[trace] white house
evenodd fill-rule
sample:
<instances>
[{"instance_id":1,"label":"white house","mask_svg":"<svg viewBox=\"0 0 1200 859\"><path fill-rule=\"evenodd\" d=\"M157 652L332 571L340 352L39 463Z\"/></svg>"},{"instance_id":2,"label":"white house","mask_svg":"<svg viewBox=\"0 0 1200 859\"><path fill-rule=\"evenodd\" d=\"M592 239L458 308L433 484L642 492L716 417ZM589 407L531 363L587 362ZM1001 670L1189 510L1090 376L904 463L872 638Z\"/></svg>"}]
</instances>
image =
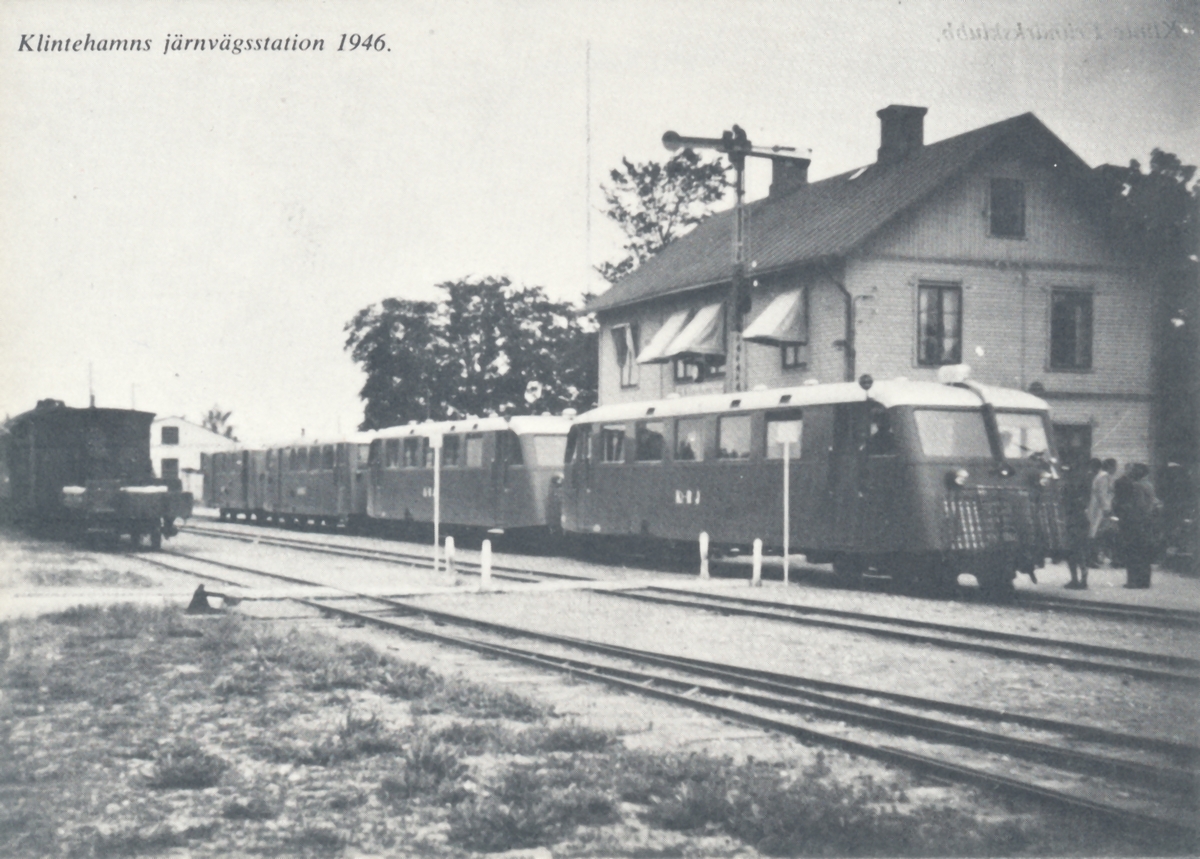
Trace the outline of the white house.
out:
<instances>
[{"instance_id":1,"label":"white house","mask_svg":"<svg viewBox=\"0 0 1200 859\"><path fill-rule=\"evenodd\" d=\"M151 457L156 476L165 479L177 478L181 481L183 490L192 493L194 498L198 500L204 497L204 476L200 468L201 453L213 453L237 449L240 445L236 440L221 435L181 417L162 417L154 420L151 427Z\"/></svg>"}]
</instances>

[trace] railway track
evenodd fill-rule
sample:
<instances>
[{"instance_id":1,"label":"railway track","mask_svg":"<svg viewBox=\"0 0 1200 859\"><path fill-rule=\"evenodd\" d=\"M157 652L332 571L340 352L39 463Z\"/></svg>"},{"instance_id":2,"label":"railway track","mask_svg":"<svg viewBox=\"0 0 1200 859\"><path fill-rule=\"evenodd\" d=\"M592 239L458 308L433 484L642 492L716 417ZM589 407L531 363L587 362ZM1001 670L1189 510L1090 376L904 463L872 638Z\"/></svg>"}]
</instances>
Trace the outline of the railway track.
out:
<instances>
[{"instance_id":1,"label":"railway track","mask_svg":"<svg viewBox=\"0 0 1200 859\"><path fill-rule=\"evenodd\" d=\"M330 615L567 674L848 751L951 780L979 785L1096 817L1138 833L1168 834L1175 844L1191 849L1200 834L1192 818L1200 748L1183 743L863 688L542 633L427 608L392 598L343 591L322 596L295 598L297 602ZM296 578L191 556L180 557L277 580L315 585ZM157 565L194 575L219 578L149 558ZM510 642L515 636L536 642L540 648L518 647ZM469 630L471 635L448 634L446 625ZM218 579L230 584L246 586L237 580ZM1038 739L1013 735L1020 730ZM898 737L908 748L894 746Z\"/></svg>"},{"instance_id":2,"label":"railway track","mask_svg":"<svg viewBox=\"0 0 1200 859\"><path fill-rule=\"evenodd\" d=\"M854 633L917 645L925 645L1071 669L1129 676L1145 680L1200 686L1200 659L917 620L688 590L680 588L650 586L641 590L624 590L608 592L613 597ZM433 569L431 554L352 547L282 536L188 527L197 534L321 553ZM531 584L548 579L593 582L591 577L562 573L545 572L493 565L495 578ZM460 559L455 566L463 573L479 575L479 563Z\"/></svg>"}]
</instances>

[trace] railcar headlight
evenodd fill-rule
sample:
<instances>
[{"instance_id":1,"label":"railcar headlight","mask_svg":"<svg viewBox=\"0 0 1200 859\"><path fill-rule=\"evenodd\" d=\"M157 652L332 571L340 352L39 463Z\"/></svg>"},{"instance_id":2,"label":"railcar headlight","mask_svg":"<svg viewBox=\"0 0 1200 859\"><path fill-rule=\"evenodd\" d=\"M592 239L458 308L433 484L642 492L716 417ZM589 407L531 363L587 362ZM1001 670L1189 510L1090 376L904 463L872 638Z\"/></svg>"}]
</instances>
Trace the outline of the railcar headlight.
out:
<instances>
[{"instance_id":1,"label":"railcar headlight","mask_svg":"<svg viewBox=\"0 0 1200 859\"><path fill-rule=\"evenodd\" d=\"M951 487L961 487L965 485L970 475L966 469L959 469L955 471L947 473L946 478L947 485Z\"/></svg>"},{"instance_id":2,"label":"railcar headlight","mask_svg":"<svg viewBox=\"0 0 1200 859\"><path fill-rule=\"evenodd\" d=\"M1052 473L1044 471L1040 473L1038 480L1039 484L1043 487L1049 486L1053 478Z\"/></svg>"}]
</instances>

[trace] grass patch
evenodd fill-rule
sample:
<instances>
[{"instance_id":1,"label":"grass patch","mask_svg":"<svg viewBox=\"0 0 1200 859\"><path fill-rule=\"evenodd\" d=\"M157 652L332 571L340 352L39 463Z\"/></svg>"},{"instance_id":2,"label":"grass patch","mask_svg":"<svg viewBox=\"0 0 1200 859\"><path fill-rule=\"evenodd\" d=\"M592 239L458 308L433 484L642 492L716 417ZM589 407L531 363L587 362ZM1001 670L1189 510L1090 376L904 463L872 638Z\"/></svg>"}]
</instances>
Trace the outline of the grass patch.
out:
<instances>
[{"instance_id":1,"label":"grass patch","mask_svg":"<svg viewBox=\"0 0 1200 859\"><path fill-rule=\"evenodd\" d=\"M457 793L458 782L468 771L461 759L462 753L460 749L424 732L419 732L405 747L398 771L384 778L380 786L380 794L390 802L406 801L418 798L452 800L460 798L452 795Z\"/></svg>"},{"instance_id":2,"label":"grass patch","mask_svg":"<svg viewBox=\"0 0 1200 859\"><path fill-rule=\"evenodd\" d=\"M450 815L449 840L462 847L483 852L496 852L554 843L574 831L578 826L608 824L619 820L616 805L610 793L595 783L579 783L579 773L571 766L536 767L530 764L510 767L484 795L472 797L454 807Z\"/></svg>"},{"instance_id":3,"label":"grass patch","mask_svg":"<svg viewBox=\"0 0 1200 859\"><path fill-rule=\"evenodd\" d=\"M245 620L235 614L196 621L175 611L126 607L65 611L49 619L11 622L11 656L1 665L0 856L22 859L63 856L123 856L185 850L189 856L337 854L461 856L465 850L494 851L546 845L561 853L665 855L663 850L703 856L713 834L770 855L908 855L1117 854L1137 851L1096 827L1073 831L1070 820L1009 814L985 802L968 811L919 805L894 786L838 778L823 764L805 770L703 756L628 751L616 735L553 717L552 712L503 689L444 676L367 647Z\"/></svg>"},{"instance_id":4,"label":"grass patch","mask_svg":"<svg viewBox=\"0 0 1200 859\"><path fill-rule=\"evenodd\" d=\"M216 786L229 765L222 758L204 751L194 742L182 741L160 753L148 782L149 786L158 789L201 789Z\"/></svg>"}]
</instances>

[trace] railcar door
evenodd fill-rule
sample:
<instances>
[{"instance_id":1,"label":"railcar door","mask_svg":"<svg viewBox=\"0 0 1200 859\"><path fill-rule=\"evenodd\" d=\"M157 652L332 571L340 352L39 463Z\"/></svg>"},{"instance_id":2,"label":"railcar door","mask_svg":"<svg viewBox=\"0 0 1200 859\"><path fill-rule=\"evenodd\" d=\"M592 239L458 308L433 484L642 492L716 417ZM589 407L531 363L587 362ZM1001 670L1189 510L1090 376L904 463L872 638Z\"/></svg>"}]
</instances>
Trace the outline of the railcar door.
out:
<instances>
[{"instance_id":1,"label":"railcar door","mask_svg":"<svg viewBox=\"0 0 1200 859\"><path fill-rule=\"evenodd\" d=\"M492 471L493 525L500 528L519 517L519 513L513 508L519 501L514 492L514 488L524 470L524 461L520 440L512 430L502 430L494 434L495 441Z\"/></svg>"},{"instance_id":2,"label":"railcar door","mask_svg":"<svg viewBox=\"0 0 1200 859\"><path fill-rule=\"evenodd\" d=\"M890 552L903 548L911 532L908 526L909 492L901 449L901 442L896 414L877 403L870 403L865 448L865 468L863 472L861 489L862 505L860 521L859 547L866 552Z\"/></svg>"},{"instance_id":3,"label":"railcar door","mask_svg":"<svg viewBox=\"0 0 1200 859\"><path fill-rule=\"evenodd\" d=\"M591 426L584 424L572 427L568 436L567 455L567 473L563 496L567 529L577 531L590 530L591 457Z\"/></svg>"},{"instance_id":4,"label":"railcar door","mask_svg":"<svg viewBox=\"0 0 1200 859\"><path fill-rule=\"evenodd\" d=\"M866 471L866 451L868 406L865 402L835 405L831 493L835 510L834 530L836 543L845 548L858 549L862 534L863 484Z\"/></svg>"}]
</instances>

